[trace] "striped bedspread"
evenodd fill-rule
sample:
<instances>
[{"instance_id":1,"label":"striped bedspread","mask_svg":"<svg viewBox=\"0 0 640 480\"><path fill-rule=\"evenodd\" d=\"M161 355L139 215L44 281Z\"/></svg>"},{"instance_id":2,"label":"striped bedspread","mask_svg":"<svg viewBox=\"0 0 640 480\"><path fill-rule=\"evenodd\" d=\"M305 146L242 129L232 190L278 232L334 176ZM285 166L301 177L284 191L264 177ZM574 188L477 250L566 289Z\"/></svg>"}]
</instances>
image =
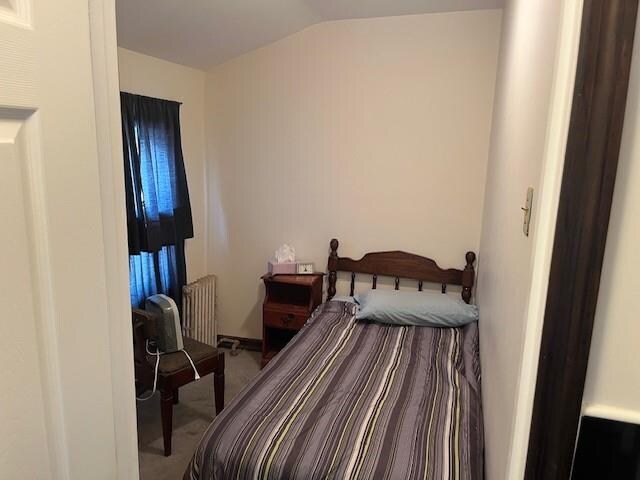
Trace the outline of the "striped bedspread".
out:
<instances>
[{"instance_id":1,"label":"striped bedspread","mask_svg":"<svg viewBox=\"0 0 640 480\"><path fill-rule=\"evenodd\" d=\"M477 324L472 324L462 329L388 326L356 321L349 303L329 302L319 307L302 331L225 409L208 428L185 474L185 479L199 480L224 479L478 479L482 477L483 440L480 398Z\"/></svg>"}]
</instances>

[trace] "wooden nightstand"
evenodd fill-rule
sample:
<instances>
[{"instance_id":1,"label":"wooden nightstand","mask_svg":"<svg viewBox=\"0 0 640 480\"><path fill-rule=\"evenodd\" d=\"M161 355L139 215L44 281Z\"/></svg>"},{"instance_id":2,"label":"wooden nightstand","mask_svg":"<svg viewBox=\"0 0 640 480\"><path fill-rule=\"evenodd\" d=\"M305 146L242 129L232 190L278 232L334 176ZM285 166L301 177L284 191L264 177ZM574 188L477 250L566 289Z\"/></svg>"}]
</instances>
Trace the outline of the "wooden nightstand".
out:
<instances>
[{"instance_id":1,"label":"wooden nightstand","mask_svg":"<svg viewBox=\"0 0 640 480\"><path fill-rule=\"evenodd\" d=\"M275 275L267 274L262 277L265 284L266 293L263 305L263 333L262 368L274 357L303 326L313 311L322 301L322 295L323 273L306 275Z\"/></svg>"}]
</instances>

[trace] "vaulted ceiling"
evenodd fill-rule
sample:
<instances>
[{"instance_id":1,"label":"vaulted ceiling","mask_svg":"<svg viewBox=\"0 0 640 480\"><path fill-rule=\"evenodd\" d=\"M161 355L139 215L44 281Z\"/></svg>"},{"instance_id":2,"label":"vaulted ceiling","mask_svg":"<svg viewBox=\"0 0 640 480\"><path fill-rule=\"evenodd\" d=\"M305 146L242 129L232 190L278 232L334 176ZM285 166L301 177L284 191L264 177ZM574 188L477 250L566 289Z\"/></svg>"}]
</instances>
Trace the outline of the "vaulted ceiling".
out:
<instances>
[{"instance_id":1,"label":"vaulted ceiling","mask_svg":"<svg viewBox=\"0 0 640 480\"><path fill-rule=\"evenodd\" d=\"M499 8L504 4L504 0L117 0L118 43L122 47L177 63L201 69L206 69L242 54L280 39L316 23L332 20Z\"/></svg>"}]
</instances>

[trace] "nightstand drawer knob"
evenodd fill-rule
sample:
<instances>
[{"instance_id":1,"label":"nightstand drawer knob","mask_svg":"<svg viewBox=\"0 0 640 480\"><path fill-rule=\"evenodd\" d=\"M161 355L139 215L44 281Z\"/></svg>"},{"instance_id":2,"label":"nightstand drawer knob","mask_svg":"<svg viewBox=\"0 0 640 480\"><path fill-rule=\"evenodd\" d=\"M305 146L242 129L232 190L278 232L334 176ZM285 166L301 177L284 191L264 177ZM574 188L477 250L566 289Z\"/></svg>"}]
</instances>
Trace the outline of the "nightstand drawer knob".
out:
<instances>
[{"instance_id":1,"label":"nightstand drawer knob","mask_svg":"<svg viewBox=\"0 0 640 480\"><path fill-rule=\"evenodd\" d=\"M291 313L281 317L281 321L285 324L287 324L293 321L295 318L294 314L291 314Z\"/></svg>"}]
</instances>

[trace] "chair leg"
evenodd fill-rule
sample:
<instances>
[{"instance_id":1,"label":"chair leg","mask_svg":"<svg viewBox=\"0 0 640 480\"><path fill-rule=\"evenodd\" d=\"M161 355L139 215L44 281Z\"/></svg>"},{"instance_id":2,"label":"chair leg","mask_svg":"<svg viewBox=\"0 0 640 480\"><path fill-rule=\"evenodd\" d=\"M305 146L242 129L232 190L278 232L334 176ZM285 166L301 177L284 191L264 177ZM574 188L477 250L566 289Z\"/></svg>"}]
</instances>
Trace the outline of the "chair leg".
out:
<instances>
[{"instance_id":1,"label":"chair leg","mask_svg":"<svg viewBox=\"0 0 640 480\"><path fill-rule=\"evenodd\" d=\"M172 447L171 443L172 439L172 424L173 402L173 392L169 391L161 391L161 408L162 426L164 445L164 456L170 456Z\"/></svg>"},{"instance_id":2,"label":"chair leg","mask_svg":"<svg viewBox=\"0 0 640 480\"><path fill-rule=\"evenodd\" d=\"M180 389L176 388L173 393L173 401L174 405L180 404L179 403L179 390Z\"/></svg>"},{"instance_id":3,"label":"chair leg","mask_svg":"<svg viewBox=\"0 0 640 480\"><path fill-rule=\"evenodd\" d=\"M225 371L225 361L224 352L218 352L218 359L216 369L214 372L214 390L215 404L216 414L218 414L223 410L224 406Z\"/></svg>"}]
</instances>

